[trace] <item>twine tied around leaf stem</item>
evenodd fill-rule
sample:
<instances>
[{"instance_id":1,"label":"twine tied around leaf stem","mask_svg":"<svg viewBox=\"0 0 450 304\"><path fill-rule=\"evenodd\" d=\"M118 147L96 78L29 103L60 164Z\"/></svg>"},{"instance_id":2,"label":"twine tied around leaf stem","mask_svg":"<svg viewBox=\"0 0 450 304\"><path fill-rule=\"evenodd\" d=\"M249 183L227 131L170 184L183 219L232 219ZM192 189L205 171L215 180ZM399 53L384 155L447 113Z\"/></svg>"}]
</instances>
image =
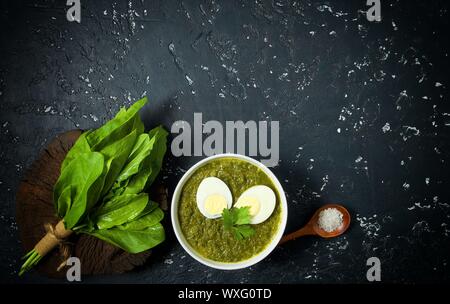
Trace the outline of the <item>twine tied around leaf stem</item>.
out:
<instances>
[{"instance_id":1,"label":"twine tied around leaf stem","mask_svg":"<svg viewBox=\"0 0 450 304\"><path fill-rule=\"evenodd\" d=\"M71 247L69 243L64 240L71 235L73 231L71 230L66 230L64 224L63 220L60 220L55 227L49 223L44 225L46 233L44 237L35 245L34 250L42 257L44 256L57 246L59 246L60 253L63 258L63 262L58 266L57 271L59 271L65 266L67 261L70 257L71 253Z\"/></svg>"}]
</instances>

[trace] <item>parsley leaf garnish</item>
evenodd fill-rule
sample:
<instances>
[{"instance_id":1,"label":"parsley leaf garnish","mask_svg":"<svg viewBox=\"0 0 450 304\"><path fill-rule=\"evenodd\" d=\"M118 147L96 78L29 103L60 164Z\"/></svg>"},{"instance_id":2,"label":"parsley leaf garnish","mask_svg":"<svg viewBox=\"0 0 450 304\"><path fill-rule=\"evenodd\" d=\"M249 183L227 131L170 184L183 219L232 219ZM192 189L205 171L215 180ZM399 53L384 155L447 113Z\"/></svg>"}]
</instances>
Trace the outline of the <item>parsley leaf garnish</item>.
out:
<instances>
[{"instance_id":1,"label":"parsley leaf garnish","mask_svg":"<svg viewBox=\"0 0 450 304\"><path fill-rule=\"evenodd\" d=\"M243 207L239 208L233 208L229 209L225 208L222 213L223 222L225 230L230 232L234 235L237 240L242 240L251 236L255 233L254 229L249 225L251 217L249 211L249 207Z\"/></svg>"}]
</instances>

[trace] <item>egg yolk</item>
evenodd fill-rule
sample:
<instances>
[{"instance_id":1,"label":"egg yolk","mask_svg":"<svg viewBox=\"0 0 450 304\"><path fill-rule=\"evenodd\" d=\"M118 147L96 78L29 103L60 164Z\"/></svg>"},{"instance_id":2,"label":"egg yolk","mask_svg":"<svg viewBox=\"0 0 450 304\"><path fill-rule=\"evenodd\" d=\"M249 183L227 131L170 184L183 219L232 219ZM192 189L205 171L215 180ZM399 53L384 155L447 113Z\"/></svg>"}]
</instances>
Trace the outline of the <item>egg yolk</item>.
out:
<instances>
[{"instance_id":1,"label":"egg yolk","mask_svg":"<svg viewBox=\"0 0 450 304\"><path fill-rule=\"evenodd\" d=\"M259 211L260 209L260 203L258 199L254 197L246 196L245 197L241 197L239 198L237 203L236 203L235 207L240 207L238 208L245 207L249 207L249 214L252 216L256 215Z\"/></svg>"},{"instance_id":2,"label":"egg yolk","mask_svg":"<svg viewBox=\"0 0 450 304\"><path fill-rule=\"evenodd\" d=\"M223 210L223 209L227 208L227 202L224 196L216 194L212 194L214 195L210 195L205 199L205 203L204 205L205 209L209 214L214 215L221 214Z\"/></svg>"}]
</instances>

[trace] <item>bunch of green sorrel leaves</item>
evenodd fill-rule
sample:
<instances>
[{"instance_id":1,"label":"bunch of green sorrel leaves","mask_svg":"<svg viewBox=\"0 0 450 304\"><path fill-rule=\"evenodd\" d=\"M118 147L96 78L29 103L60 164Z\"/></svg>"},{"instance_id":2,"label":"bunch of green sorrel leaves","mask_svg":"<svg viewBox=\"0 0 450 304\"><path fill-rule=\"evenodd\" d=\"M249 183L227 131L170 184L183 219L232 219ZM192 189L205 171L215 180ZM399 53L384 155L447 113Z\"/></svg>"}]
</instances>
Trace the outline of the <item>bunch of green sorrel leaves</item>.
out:
<instances>
[{"instance_id":1,"label":"bunch of green sorrel leaves","mask_svg":"<svg viewBox=\"0 0 450 304\"><path fill-rule=\"evenodd\" d=\"M61 173L54 187L53 198L57 216L63 220L65 229L78 233L88 234L110 243L130 253L138 253L149 249L161 243L165 238L164 229L160 222L164 215L157 203L150 200L145 190L155 179L161 168L166 149L167 133L162 126L154 128L148 133L144 133L144 127L138 112L147 102L147 98L143 98L127 109L122 108L114 118L98 129L84 132L67 154L61 166ZM23 274L39 262L43 258L33 249L24 257L25 261L19 273Z\"/></svg>"}]
</instances>

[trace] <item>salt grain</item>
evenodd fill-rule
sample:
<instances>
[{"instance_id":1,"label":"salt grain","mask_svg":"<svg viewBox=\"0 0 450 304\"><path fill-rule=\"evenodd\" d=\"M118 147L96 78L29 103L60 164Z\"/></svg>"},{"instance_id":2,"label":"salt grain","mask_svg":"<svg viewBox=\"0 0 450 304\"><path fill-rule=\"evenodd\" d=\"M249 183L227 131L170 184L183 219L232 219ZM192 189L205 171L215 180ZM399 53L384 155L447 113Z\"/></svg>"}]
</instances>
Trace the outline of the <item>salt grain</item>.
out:
<instances>
[{"instance_id":1,"label":"salt grain","mask_svg":"<svg viewBox=\"0 0 450 304\"><path fill-rule=\"evenodd\" d=\"M318 222L319 227L327 232L331 232L336 230L337 229L342 226L343 222L343 215L338 209L334 208L328 208L323 210L319 213L319 217Z\"/></svg>"}]
</instances>

